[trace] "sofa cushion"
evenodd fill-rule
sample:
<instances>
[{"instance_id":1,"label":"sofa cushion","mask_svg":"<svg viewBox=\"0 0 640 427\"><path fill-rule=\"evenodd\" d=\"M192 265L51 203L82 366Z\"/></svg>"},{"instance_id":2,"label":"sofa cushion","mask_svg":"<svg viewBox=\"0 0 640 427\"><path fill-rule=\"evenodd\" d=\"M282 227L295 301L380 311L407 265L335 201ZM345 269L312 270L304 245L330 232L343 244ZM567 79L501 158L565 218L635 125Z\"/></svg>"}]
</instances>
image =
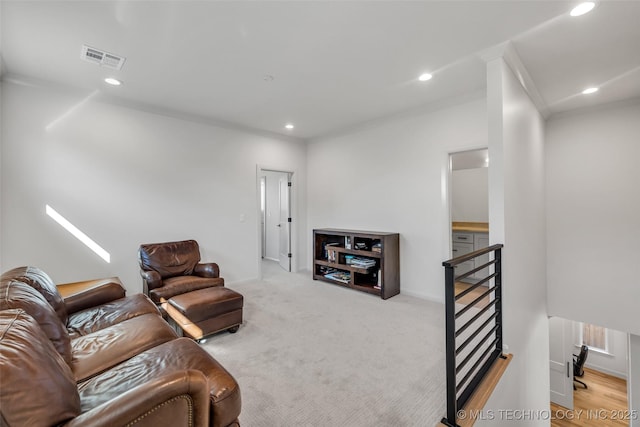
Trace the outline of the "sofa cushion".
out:
<instances>
[{"instance_id":1,"label":"sofa cushion","mask_svg":"<svg viewBox=\"0 0 640 427\"><path fill-rule=\"evenodd\" d=\"M33 317L58 352L69 365L71 362L71 351L70 338L66 328L56 313L46 300L40 293L30 286L17 280L9 279L2 279L0 282L0 310L13 309L22 309L28 314Z\"/></svg>"},{"instance_id":2,"label":"sofa cushion","mask_svg":"<svg viewBox=\"0 0 640 427\"><path fill-rule=\"evenodd\" d=\"M142 294L135 294L127 297L118 299L105 304L90 308L70 314L67 323L67 329L70 336L74 339L80 336L89 334L132 318L146 314L151 314L160 315L160 311L150 299Z\"/></svg>"},{"instance_id":3,"label":"sofa cushion","mask_svg":"<svg viewBox=\"0 0 640 427\"><path fill-rule=\"evenodd\" d=\"M195 369L203 372L209 381L211 410L210 425L216 427L229 426L239 417L241 406L241 399L239 386L233 377L213 358L193 341L187 338L179 338L150 349L109 370L86 381L79 383L78 387L81 401L81 409L83 413L92 409L145 382L150 378L180 370Z\"/></svg>"},{"instance_id":4,"label":"sofa cushion","mask_svg":"<svg viewBox=\"0 0 640 427\"><path fill-rule=\"evenodd\" d=\"M194 240L186 240L184 241L161 243L143 244L140 246L138 254L140 267L144 270L153 270L158 272L163 279L181 275L192 275L196 265L200 260L200 255L198 243Z\"/></svg>"},{"instance_id":5,"label":"sofa cushion","mask_svg":"<svg viewBox=\"0 0 640 427\"><path fill-rule=\"evenodd\" d=\"M39 292L47 301L55 311L63 324L67 323L67 311L65 303L52 279L43 271L37 267L29 266L24 266L12 269L2 274L2 278L14 279L24 283L30 286Z\"/></svg>"},{"instance_id":6,"label":"sofa cushion","mask_svg":"<svg viewBox=\"0 0 640 427\"><path fill-rule=\"evenodd\" d=\"M73 356L71 367L77 381L83 381L108 369L148 349L177 338L175 331L159 316L152 314L145 314L127 320L84 336L73 339L71 343Z\"/></svg>"},{"instance_id":7,"label":"sofa cushion","mask_svg":"<svg viewBox=\"0 0 640 427\"><path fill-rule=\"evenodd\" d=\"M162 303L175 296L189 292L207 288L224 286L224 278L207 278L195 276L178 276L165 279L163 282L163 286L161 287L149 290L149 297L157 304Z\"/></svg>"},{"instance_id":8,"label":"sofa cushion","mask_svg":"<svg viewBox=\"0 0 640 427\"><path fill-rule=\"evenodd\" d=\"M0 390L0 400L1 424L15 426L47 426L60 424L80 414L80 401L75 379L70 369L34 319L21 309L11 309L0 312L0 376L2 383Z\"/></svg>"}]
</instances>

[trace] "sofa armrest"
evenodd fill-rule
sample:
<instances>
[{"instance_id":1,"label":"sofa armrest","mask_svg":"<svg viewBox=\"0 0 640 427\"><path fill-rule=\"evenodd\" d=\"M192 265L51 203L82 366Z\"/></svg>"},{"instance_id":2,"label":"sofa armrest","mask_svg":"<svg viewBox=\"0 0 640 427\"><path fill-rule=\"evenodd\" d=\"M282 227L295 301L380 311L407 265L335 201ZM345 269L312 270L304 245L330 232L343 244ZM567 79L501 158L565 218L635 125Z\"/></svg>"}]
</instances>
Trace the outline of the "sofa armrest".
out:
<instances>
[{"instance_id":1,"label":"sofa armrest","mask_svg":"<svg viewBox=\"0 0 640 427\"><path fill-rule=\"evenodd\" d=\"M148 296L150 290L158 288L162 286L162 277L158 272L151 270L146 271L141 269L140 273L143 280L143 293Z\"/></svg>"},{"instance_id":2,"label":"sofa armrest","mask_svg":"<svg viewBox=\"0 0 640 427\"><path fill-rule=\"evenodd\" d=\"M209 389L208 380L202 372L195 370L186 370L169 373L134 388L107 402L81 414L63 425L67 427L99 427L122 426L135 422L136 426L156 426L160 425L206 427L209 423Z\"/></svg>"},{"instance_id":3,"label":"sofa armrest","mask_svg":"<svg viewBox=\"0 0 640 427\"><path fill-rule=\"evenodd\" d=\"M68 314L70 314L89 308L100 305L122 298L126 295L126 291L117 277L102 279L71 283L58 285L57 288L63 298Z\"/></svg>"},{"instance_id":4,"label":"sofa armrest","mask_svg":"<svg viewBox=\"0 0 640 427\"><path fill-rule=\"evenodd\" d=\"M194 269L194 275L202 277L214 278L218 278L220 274L219 268L218 264L214 263L198 263Z\"/></svg>"}]
</instances>

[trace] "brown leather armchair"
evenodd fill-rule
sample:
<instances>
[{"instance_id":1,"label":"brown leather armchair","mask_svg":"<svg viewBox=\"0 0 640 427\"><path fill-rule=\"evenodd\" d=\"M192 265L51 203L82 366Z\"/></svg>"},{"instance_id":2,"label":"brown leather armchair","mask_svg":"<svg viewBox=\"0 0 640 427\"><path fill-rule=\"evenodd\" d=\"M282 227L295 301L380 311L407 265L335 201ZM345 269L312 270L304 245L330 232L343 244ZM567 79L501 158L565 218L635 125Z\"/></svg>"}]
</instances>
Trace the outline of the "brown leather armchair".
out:
<instances>
[{"instance_id":1,"label":"brown leather armchair","mask_svg":"<svg viewBox=\"0 0 640 427\"><path fill-rule=\"evenodd\" d=\"M160 243L142 244L138 251L139 264L141 269L140 273L143 280L143 290L157 305L163 305L172 297L189 292L210 287L224 286L224 279L220 277L219 266L215 263L200 263L200 253L198 243L194 240Z\"/></svg>"}]
</instances>

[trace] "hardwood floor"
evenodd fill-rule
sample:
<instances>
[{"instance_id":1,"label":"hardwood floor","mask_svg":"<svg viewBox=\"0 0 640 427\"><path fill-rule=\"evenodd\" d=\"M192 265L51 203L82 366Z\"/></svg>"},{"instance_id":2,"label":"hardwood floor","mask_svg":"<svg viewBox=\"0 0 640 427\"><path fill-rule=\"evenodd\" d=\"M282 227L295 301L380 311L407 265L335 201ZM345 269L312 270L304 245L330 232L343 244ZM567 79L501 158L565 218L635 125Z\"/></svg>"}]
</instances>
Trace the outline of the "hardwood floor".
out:
<instances>
[{"instance_id":1,"label":"hardwood floor","mask_svg":"<svg viewBox=\"0 0 640 427\"><path fill-rule=\"evenodd\" d=\"M564 407L551 403L551 427L592 426L629 426L630 415L628 411L627 394L627 385L625 380L596 371L585 368L585 373L582 379L588 386L588 390L583 388L577 383L578 390L574 390L574 411L569 411Z\"/></svg>"},{"instance_id":2,"label":"hardwood floor","mask_svg":"<svg viewBox=\"0 0 640 427\"><path fill-rule=\"evenodd\" d=\"M467 294L460 299L457 303L463 304L467 304L474 300L487 290L487 287L483 286L480 286ZM460 282L455 282L455 293L456 295L472 286L472 285L466 283ZM487 296L477 304L477 308L482 308L486 306L490 301L489 296Z\"/></svg>"}]
</instances>

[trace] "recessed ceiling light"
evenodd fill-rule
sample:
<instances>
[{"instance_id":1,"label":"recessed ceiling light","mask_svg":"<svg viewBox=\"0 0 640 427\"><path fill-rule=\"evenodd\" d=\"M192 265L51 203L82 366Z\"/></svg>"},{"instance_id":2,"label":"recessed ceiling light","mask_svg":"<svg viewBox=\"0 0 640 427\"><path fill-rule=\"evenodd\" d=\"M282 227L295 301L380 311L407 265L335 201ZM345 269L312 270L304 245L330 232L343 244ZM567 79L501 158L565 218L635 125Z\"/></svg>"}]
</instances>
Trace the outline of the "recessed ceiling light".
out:
<instances>
[{"instance_id":1,"label":"recessed ceiling light","mask_svg":"<svg viewBox=\"0 0 640 427\"><path fill-rule=\"evenodd\" d=\"M427 81L431 79L433 77L432 74L428 73L422 73L418 78L419 81Z\"/></svg>"},{"instance_id":2,"label":"recessed ceiling light","mask_svg":"<svg viewBox=\"0 0 640 427\"><path fill-rule=\"evenodd\" d=\"M286 129L290 130L294 129L294 125L290 123L286 124L285 127Z\"/></svg>"},{"instance_id":3,"label":"recessed ceiling light","mask_svg":"<svg viewBox=\"0 0 640 427\"><path fill-rule=\"evenodd\" d=\"M593 2L583 2L578 5L571 10L570 15L574 17L580 16L585 14L589 12L595 7L595 3Z\"/></svg>"},{"instance_id":4,"label":"recessed ceiling light","mask_svg":"<svg viewBox=\"0 0 640 427\"><path fill-rule=\"evenodd\" d=\"M110 85L117 86L121 85L121 81L118 80L114 78L106 78L104 79L105 83L106 83Z\"/></svg>"},{"instance_id":5,"label":"recessed ceiling light","mask_svg":"<svg viewBox=\"0 0 640 427\"><path fill-rule=\"evenodd\" d=\"M590 87L592 88L588 88L582 91L582 94L591 94L596 92L600 89L596 87Z\"/></svg>"}]
</instances>

